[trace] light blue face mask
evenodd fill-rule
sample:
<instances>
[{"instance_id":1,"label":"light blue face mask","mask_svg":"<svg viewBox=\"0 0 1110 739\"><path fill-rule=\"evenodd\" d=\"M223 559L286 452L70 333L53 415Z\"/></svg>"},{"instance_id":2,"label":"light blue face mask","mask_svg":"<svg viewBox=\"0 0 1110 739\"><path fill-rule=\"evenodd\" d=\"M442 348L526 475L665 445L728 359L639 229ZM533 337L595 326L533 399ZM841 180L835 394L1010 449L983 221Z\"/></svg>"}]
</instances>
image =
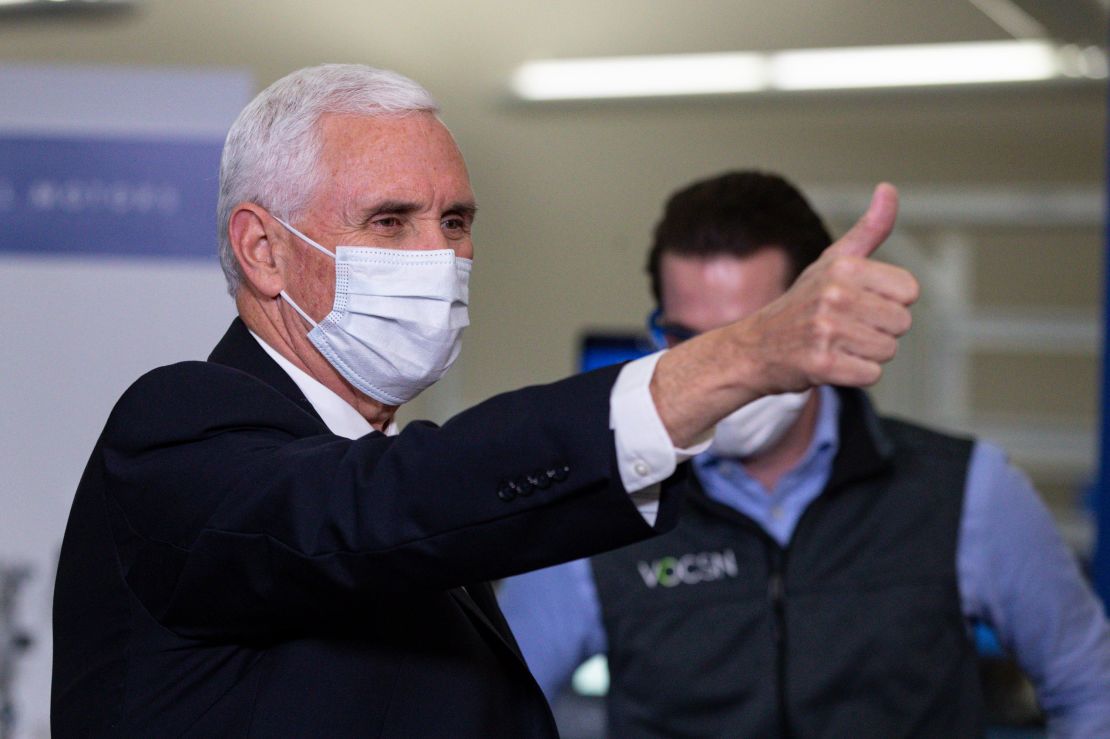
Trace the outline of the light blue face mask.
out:
<instances>
[{"instance_id":1,"label":"light blue face mask","mask_svg":"<svg viewBox=\"0 0 1110 739\"><path fill-rule=\"evenodd\" d=\"M459 355L463 330L468 324L468 294L472 260L458 257L451 250L422 251L338 245L335 255L284 221L277 218L293 235L336 260L335 296L332 311L317 324L283 289L280 295L313 327L307 336L320 353L344 378L365 395L388 405L403 404L440 379Z\"/></svg>"}]
</instances>

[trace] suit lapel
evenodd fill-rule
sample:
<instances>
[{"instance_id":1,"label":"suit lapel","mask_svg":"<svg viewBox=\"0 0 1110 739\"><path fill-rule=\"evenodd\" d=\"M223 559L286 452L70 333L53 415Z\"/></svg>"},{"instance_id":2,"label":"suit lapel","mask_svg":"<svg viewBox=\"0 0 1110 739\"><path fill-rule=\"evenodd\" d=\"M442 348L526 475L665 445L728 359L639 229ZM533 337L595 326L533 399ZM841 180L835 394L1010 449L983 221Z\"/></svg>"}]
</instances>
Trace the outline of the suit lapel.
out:
<instances>
[{"instance_id":1,"label":"suit lapel","mask_svg":"<svg viewBox=\"0 0 1110 739\"><path fill-rule=\"evenodd\" d=\"M315 418L323 422L319 415L289 375L271 358L250 333L246 326L240 318L236 317L223 337L208 357L208 361L238 369L268 384L305 410Z\"/></svg>"},{"instance_id":2,"label":"suit lapel","mask_svg":"<svg viewBox=\"0 0 1110 739\"><path fill-rule=\"evenodd\" d=\"M322 422L319 415L288 374L270 358L254 338L240 318L236 317L223 337L209 356L208 361L238 369L268 384ZM492 587L484 581L448 591L471 618L487 630L523 663L523 658L518 645L497 603Z\"/></svg>"}]
</instances>

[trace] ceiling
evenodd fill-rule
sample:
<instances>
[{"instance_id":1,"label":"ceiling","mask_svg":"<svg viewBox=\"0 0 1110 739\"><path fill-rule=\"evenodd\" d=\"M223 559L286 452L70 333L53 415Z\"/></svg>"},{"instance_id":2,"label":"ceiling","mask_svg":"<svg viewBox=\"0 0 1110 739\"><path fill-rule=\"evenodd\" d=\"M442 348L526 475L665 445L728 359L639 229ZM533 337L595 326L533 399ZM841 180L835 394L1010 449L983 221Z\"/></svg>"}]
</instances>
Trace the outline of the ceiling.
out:
<instances>
[{"instance_id":1,"label":"ceiling","mask_svg":"<svg viewBox=\"0 0 1110 739\"><path fill-rule=\"evenodd\" d=\"M580 326L637 321L649 307L641 272L644 244L659 203L678 184L728 167L755 166L783 171L805 187L891 180L902 186L1008 187L1023 183L1099 185L1104 181L1105 84L804 97L770 100L680 100L585 106L508 106L507 85L515 66L532 58L778 49L1007 39L1011 36L968 0L472 0L411 0L401 3L372 0L135 0L132 10L102 13L0 13L0 62L244 67L260 87L299 67L327 61L360 62L399 70L427 86L443 105L445 119L461 142L481 202L479 295L460 394L472 402L503 389L567 372ZM1012 0L1030 6L1039 1L1045 27L1090 11L1094 0Z\"/></svg>"},{"instance_id":2,"label":"ceiling","mask_svg":"<svg viewBox=\"0 0 1110 739\"><path fill-rule=\"evenodd\" d=\"M58 2L43 3L33 12L0 13L0 59L145 64L244 66L254 69L262 84L297 66L331 60L359 61L401 69L438 91L459 87L483 95L498 95L515 64L534 58L747 50L1006 39L1013 37L978 8L1002 5L1024 9L1045 25L1073 41L1085 29L1100 38L1104 26L1089 28L1102 14L1095 0L824 0L698 0L689 3L670 0L571 0L555 3L497 0L467 3L415 0L401 4L356 0L318 0L310 5L298 0L211 2L207 0L135 0L127 12L107 4L102 12L63 12Z\"/></svg>"}]
</instances>

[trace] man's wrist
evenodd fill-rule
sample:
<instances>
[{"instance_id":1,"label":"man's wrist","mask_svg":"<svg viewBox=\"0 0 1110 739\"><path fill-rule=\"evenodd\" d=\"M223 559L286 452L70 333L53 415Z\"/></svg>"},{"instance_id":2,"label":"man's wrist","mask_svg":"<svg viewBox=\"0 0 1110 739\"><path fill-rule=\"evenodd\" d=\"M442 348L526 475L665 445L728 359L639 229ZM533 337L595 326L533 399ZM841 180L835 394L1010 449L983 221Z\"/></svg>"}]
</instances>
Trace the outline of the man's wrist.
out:
<instances>
[{"instance_id":1,"label":"man's wrist","mask_svg":"<svg viewBox=\"0 0 1110 739\"><path fill-rule=\"evenodd\" d=\"M657 363L650 385L650 390L657 412L674 445L679 448L695 445L710 434L716 422L739 407L766 393L759 388L758 381L764 371L756 344L739 339L727 327L702 334L668 351Z\"/></svg>"},{"instance_id":2,"label":"man's wrist","mask_svg":"<svg viewBox=\"0 0 1110 739\"><path fill-rule=\"evenodd\" d=\"M657 484L672 475L677 464L704 450L706 444L689 448L677 447L664 425L649 390L658 363L666 356L666 352L660 352L631 362L624 366L613 388L610 398L610 424L613 429L618 469L626 491L633 493Z\"/></svg>"}]
</instances>

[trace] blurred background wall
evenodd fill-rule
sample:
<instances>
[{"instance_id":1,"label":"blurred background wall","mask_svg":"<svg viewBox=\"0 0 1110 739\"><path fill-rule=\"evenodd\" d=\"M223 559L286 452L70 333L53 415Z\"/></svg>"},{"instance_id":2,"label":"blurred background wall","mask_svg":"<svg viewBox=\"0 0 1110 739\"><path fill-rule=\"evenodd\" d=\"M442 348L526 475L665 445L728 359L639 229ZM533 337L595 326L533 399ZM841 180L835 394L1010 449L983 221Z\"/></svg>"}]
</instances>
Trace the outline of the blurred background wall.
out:
<instances>
[{"instance_id":1,"label":"blurred background wall","mask_svg":"<svg viewBox=\"0 0 1110 739\"><path fill-rule=\"evenodd\" d=\"M1098 395L1106 90L1100 81L903 90L528 105L512 99L507 84L515 66L530 59L996 40L1014 36L984 11L985 0L823 0L630 0L539 2L414 0L389 4L372 0L256 1L138 0L132 3L91 2L70 10L0 8L0 69L174 70L241 75L244 98L294 68L326 61L360 62L396 69L423 83L436 95L468 161L480 206L470 328L459 368L403 414L439 420L498 391L557 378L575 370L578 338L589 328L636 330L652 306L642 268L650 232L666 194L689 180L739 166L777 169L807 189L838 233L865 207L871 184L887 179L904 189L905 216L884 257L917 268L926 288L916 334L876 392L884 409L991 436L1005 444L1033 476L1077 549L1090 549L1091 531L1082 496L1094 473ZM0 320L4 323L0 456L0 560L33 566L14 613L35 641L17 667L17 736L48 736L50 572L68 504L93 441L118 393L144 369L159 363L201 357L218 338L233 309L214 258L86 257L0 251ZM1087 43L1104 35L1103 9L1093 0L1021 0L1048 38ZM161 106L218 107L216 102L166 86Z\"/></svg>"}]
</instances>

